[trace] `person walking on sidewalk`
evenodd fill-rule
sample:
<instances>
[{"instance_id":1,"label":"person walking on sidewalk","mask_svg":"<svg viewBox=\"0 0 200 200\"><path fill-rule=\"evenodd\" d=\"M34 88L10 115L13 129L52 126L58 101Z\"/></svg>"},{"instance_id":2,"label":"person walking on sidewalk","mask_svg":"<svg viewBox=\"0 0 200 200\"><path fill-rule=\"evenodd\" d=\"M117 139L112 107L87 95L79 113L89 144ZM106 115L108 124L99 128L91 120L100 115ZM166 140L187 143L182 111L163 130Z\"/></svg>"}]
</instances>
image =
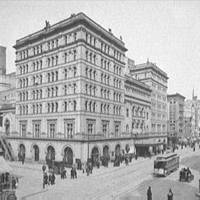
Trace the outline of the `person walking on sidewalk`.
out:
<instances>
[{"instance_id":1,"label":"person walking on sidewalk","mask_svg":"<svg viewBox=\"0 0 200 200\"><path fill-rule=\"evenodd\" d=\"M173 200L173 193L170 187L169 192L167 196L167 199L169 200Z\"/></svg>"},{"instance_id":2,"label":"person walking on sidewalk","mask_svg":"<svg viewBox=\"0 0 200 200\"><path fill-rule=\"evenodd\" d=\"M152 193L150 185L147 191L147 200L152 200Z\"/></svg>"}]
</instances>

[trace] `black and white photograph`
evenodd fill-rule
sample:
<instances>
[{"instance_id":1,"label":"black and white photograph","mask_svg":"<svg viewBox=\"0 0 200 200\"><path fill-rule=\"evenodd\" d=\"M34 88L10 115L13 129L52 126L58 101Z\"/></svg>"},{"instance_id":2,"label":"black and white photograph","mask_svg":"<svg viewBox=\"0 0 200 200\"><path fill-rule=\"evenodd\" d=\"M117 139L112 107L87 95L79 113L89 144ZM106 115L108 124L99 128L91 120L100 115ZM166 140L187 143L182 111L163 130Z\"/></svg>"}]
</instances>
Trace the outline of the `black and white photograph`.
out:
<instances>
[{"instance_id":1,"label":"black and white photograph","mask_svg":"<svg viewBox=\"0 0 200 200\"><path fill-rule=\"evenodd\" d=\"M194 0L59 0L0 0L0 200L200 200L200 1Z\"/></svg>"}]
</instances>

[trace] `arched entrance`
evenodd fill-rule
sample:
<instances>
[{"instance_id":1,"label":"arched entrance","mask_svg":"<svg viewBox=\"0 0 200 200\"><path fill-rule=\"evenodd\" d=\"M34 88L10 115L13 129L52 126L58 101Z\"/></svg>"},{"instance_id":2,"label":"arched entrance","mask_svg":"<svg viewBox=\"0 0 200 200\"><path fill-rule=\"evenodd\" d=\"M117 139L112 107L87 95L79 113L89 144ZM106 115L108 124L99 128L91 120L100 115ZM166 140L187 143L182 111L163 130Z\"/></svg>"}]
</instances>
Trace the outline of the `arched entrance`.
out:
<instances>
[{"instance_id":1,"label":"arched entrance","mask_svg":"<svg viewBox=\"0 0 200 200\"><path fill-rule=\"evenodd\" d=\"M4 127L5 125L5 134L8 135L10 134L10 122L7 118L5 121Z\"/></svg>"},{"instance_id":2,"label":"arched entrance","mask_svg":"<svg viewBox=\"0 0 200 200\"><path fill-rule=\"evenodd\" d=\"M126 144L125 149L125 153L129 153L130 149L130 148L129 144Z\"/></svg>"},{"instance_id":3,"label":"arched entrance","mask_svg":"<svg viewBox=\"0 0 200 200\"><path fill-rule=\"evenodd\" d=\"M120 156L120 152L121 148L120 149L120 144L117 144L115 148L115 156Z\"/></svg>"},{"instance_id":4,"label":"arched entrance","mask_svg":"<svg viewBox=\"0 0 200 200\"><path fill-rule=\"evenodd\" d=\"M99 163L99 151L97 147L93 147L91 154L91 158L93 166L97 166Z\"/></svg>"},{"instance_id":5,"label":"arched entrance","mask_svg":"<svg viewBox=\"0 0 200 200\"><path fill-rule=\"evenodd\" d=\"M71 166L73 163L73 152L71 148L70 147L66 147L64 150L64 154L63 159L64 163L68 166Z\"/></svg>"},{"instance_id":6,"label":"arched entrance","mask_svg":"<svg viewBox=\"0 0 200 200\"><path fill-rule=\"evenodd\" d=\"M25 159L25 148L24 144L20 144L19 149L18 156L18 160L21 161Z\"/></svg>"},{"instance_id":7,"label":"arched entrance","mask_svg":"<svg viewBox=\"0 0 200 200\"><path fill-rule=\"evenodd\" d=\"M54 147L50 146L48 146L47 151L46 160L52 161L55 160L55 151Z\"/></svg>"},{"instance_id":8,"label":"arched entrance","mask_svg":"<svg viewBox=\"0 0 200 200\"><path fill-rule=\"evenodd\" d=\"M39 147L36 145L33 146L34 154L34 161L39 161Z\"/></svg>"},{"instance_id":9,"label":"arched entrance","mask_svg":"<svg viewBox=\"0 0 200 200\"><path fill-rule=\"evenodd\" d=\"M107 158L111 157L109 155L109 148L106 144L106 146L104 146L103 151L103 156Z\"/></svg>"}]
</instances>

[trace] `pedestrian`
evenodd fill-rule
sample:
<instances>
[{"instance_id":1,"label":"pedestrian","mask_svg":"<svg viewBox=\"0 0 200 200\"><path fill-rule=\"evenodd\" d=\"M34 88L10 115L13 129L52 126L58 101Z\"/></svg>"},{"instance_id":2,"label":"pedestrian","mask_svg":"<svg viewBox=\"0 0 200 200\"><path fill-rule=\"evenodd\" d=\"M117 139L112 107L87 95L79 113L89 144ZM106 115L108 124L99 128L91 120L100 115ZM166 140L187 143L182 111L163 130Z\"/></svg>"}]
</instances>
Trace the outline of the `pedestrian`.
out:
<instances>
[{"instance_id":1,"label":"pedestrian","mask_svg":"<svg viewBox=\"0 0 200 200\"><path fill-rule=\"evenodd\" d=\"M44 174L46 170L46 166L44 165L43 164L42 169L42 170Z\"/></svg>"},{"instance_id":2,"label":"pedestrian","mask_svg":"<svg viewBox=\"0 0 200 200\"><path fill-rule=\"evenodd\" d=\"M71 171L71 179L74 179L74 171L72 166Z\"/></svg>"},{"instance_id":3,"label":"pedestrian","mask_svg":"<svg viewBox=\"0 0 200 200\"><path fill-rule=\"evenodd\" d=\"M50 172L48 178L48 185L51 185L52 180L52 176Z\"/></svg>"},{"instance_id":4,"label":"pedestrian","mask_svg":"<svg viewBox=\"0 0 200 200\"><path fill-rule=\"evenodd\" d=\"M147 191L147 200L152 200L152 193L150 185Z\"/></svg>"},{"instance_id":5,"label":"pedestrian","mask_svg":"<svg viewBox=\"0 0 200 200\"><path fill-rule=\"evenodd\" d=\"M78 179L77 178L77 172L75 168L74 170L74 178Z\"/></svg>"},{"instance_id":6,"label":"pedestrian","mask_svg":"<svg viewBox=\"0 0 200 200\"><path fill-rule=\"evenodd\" d=\"M48 183L48 176L46 172L45 172L43 176L43 190Z\"/></svg>"},{"instance_id":7,"label":"pedestrian","mask_svg":"<svg viewBox=\"0 0 200 200\"><path fill-rule=\"evenodd\" d=\"M169 192L167 196L167 199L169 200L173 200L173 193L170 187Z\"/></svg>"},{"instance_id":8,"label":"pedestrian","mask_svg":"<svg viewBox=\"0 0 200 200\"><path fill-rule=\"evenodd\" d=\"M55 177L56 179L54 172L53 172L51 176L51 185L54 185L55 183Z\"/></svg>"}]
</instances>

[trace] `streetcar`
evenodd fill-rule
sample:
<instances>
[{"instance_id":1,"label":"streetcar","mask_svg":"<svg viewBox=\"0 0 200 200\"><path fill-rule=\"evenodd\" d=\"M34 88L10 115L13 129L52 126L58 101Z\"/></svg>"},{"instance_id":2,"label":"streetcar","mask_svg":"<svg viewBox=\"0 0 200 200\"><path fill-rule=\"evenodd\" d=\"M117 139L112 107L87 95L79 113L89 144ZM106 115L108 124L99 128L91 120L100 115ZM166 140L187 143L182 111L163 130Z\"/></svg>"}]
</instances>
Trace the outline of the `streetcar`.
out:
<instances>
[{"instance_id":1,"label":"streetcar","mask_svg":"<svg viewBox=\"0 0 200 200\"><path fill-rule=\"evenodd\" d=\"M154 162L154 175L157 176L166 176L170 174L172 172L178 169L179 167L179 156L177 154L173 153L169 154L166 154L162 156L158 156Z\"/></svg>"}]
</instances>

